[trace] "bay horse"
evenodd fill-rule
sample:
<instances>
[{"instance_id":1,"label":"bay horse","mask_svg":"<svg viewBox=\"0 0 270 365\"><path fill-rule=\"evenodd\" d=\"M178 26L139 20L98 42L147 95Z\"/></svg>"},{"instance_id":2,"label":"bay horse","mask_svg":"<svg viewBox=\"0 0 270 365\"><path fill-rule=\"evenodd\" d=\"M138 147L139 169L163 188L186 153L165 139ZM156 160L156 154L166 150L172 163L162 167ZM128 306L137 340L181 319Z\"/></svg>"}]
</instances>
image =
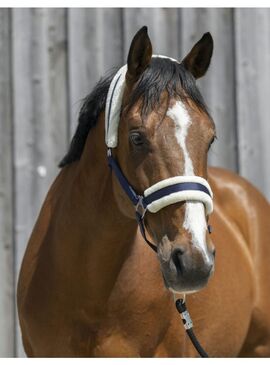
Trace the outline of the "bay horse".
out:
<instances>
[{"instance_id":1,"label":"bay horse","mask_svg":"<svg viewBox=\"0 0 270 365\"><path fill-rule=\"evenodd\" d=\"M269 204L259 191L244 179L231 172L218 168L207 168L207 153L215 138L215 126L196 84L196 80L205 74L209 66L213 49L213 40L208 32L194 46L182 62L161 56L153 57L147 27L142 27L132 40L125 69L116 81L114 74L101 80L84 102L79 115L79 122L68 152L60 164L61 170L49 191L34 228L22 262L17 293L18 310L23 342L26 354L31 357L193 357L198 355L188 341L172 296L187 293L186 302L192 317L196 334L211 357L270 356L270 247ZM205 192L176 192L159 198L144 209L143 219L145 238L154 246L156 253L149 248L140 232L135 217L134 207L114 170L108 166L107 147L109 154L135 193L145 197L147 192L159 194L176 183L194 184ZM106 98L119 79L122 83L113 100ZM113 125L105 125L107 106L112 112ZM214 229L211 236L206 227L210 222ZM213 190L214 212L210 216L212 199Z\"/></svg>"}]
</instances>

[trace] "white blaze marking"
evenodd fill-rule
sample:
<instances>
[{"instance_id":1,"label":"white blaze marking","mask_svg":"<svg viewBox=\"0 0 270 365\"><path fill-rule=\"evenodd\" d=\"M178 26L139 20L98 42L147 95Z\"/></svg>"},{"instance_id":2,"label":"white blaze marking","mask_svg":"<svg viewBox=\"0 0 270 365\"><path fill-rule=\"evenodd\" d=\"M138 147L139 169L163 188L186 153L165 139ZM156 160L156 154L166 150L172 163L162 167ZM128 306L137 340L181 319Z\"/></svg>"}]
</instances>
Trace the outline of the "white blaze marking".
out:
<instances>
[{"instance_id":1,"label":"white blaze marking","mask_svg":"<svg viewBox=\"0 0 270 365\"><path fill-rule=\"evenodd\" d=\"M192 122L185 106L181 101L177 101L173 107L168 109L167 114L175 123L175 134L178 142L183 152L184 160L184 175L189 176L194 176L193 164L188 152L186 145L186 139L188 132L188 130ZM192 239L193 244L201 248L207 257L207 251L205 236L206 238L206 230L207 228L205 216L205 208L202 202L187 202L186 205L185 216L184 220L183 227L191 233Z\"/></svg>"}]
</instances>

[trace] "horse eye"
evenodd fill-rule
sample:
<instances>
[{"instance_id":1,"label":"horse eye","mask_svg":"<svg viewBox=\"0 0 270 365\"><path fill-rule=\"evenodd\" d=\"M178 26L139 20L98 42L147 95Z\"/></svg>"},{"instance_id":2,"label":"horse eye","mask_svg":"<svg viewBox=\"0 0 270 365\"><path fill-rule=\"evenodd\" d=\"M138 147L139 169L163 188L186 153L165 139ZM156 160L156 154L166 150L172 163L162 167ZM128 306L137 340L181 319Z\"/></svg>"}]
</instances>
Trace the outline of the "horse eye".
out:
<instances>
[{"instance_id":1,"label":"horse eye","mask_svg":"<svg viewBox=\"0 0 270 365\"><path fill-rule=\"evenodd\" d=\"M208 147L208 152L211 146L214 142L217 137L215 135L211 140Z\"/></svg>"},{"instance_id":2,"label":"horse eye","mask_svg":"<svg viewBox=\"0 0 270 365\"><path fill-rule=\"evenodd\" d=\"M130 139L133 144L137 146L144 144L144 137L141 133L137 132L132 132L130 135Z\"/></svg>"}]
</instances>

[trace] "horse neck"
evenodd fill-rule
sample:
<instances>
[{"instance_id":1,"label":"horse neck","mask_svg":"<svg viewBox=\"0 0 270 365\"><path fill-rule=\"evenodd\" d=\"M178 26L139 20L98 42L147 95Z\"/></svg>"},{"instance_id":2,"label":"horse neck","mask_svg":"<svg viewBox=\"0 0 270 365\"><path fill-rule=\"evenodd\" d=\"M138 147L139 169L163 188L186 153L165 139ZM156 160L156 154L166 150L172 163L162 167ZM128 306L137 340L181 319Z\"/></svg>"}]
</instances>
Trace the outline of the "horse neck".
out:
<instances>
[{"instance_id":1,"label":"horse neck","mask_svg":"<svg viewBox=\"0 0 270 365\"><path fill-rule=\"evenodd\" d=\"M108 297L123 264L129 255L132 245L135 241L137 225L135 220L125 217L118 208L114 195L112 185L112 174L107 163L106 148L104 140L104 118L102 114L96 127L90 131L80 161L74 164L74 172L69 174L75 176L66 196L66 203L62 209L69 216L65 220L65 232L67 232L67 224L69 228L68 235L65 233L65 259L68 263L64 263L60 256L63 252L63 248L57 253L61 261L60 265L70 266L74 268L73 278L69 277L68 280L74 280L74 285L79 285L77 280L79 275L81 287L85 284L88 294L97 301L104 301ZM62 271L67 272L67 268L62 266Z\"/></svg>"},{"instance_id":2,"label":"horse neck","mask_svg":"<svg viewBox=\"0 0 270 365\"><path fill-rule=\"evenodd\" d=\"M88 226L91 221L93 223L92 232L95 231L97 237L102 237L102 242L107 245L106 242L122 241L126 239L130 238L130 234L136 232L137 225L135 219L135 212L133 220L124 215L119 208L116 201L112 183L113 175L111 170L108 165L107 158L107 148L104 139L104 113L102 113L96 127L92 129L89 133L83 153L79 163L77 176L79 188L74 187L79 194L81 203L78 210L85 209L84 213L89 217Z\"/></svg>"}]
</instances>

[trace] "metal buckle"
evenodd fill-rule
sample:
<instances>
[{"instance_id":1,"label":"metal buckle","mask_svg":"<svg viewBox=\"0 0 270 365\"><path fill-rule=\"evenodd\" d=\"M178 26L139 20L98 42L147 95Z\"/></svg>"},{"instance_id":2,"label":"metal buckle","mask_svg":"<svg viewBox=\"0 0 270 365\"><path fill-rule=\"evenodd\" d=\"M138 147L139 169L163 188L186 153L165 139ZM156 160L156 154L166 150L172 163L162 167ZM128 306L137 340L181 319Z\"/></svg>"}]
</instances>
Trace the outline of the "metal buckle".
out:
<instances>
[{"instance_id":1,"label":"metal buckle","mask_svg":"<svg viewBox=\"0 0 270 365\"><path fill-rule=\"evenodd\" d=\"M140 215L143 220L145 214L147 210L148 209L144 207L143 202L144 197L140 195L139 197L138 195L138 199L139 199L137 204L135 208L136 210Z\"/></svg>"}]
</instances>

